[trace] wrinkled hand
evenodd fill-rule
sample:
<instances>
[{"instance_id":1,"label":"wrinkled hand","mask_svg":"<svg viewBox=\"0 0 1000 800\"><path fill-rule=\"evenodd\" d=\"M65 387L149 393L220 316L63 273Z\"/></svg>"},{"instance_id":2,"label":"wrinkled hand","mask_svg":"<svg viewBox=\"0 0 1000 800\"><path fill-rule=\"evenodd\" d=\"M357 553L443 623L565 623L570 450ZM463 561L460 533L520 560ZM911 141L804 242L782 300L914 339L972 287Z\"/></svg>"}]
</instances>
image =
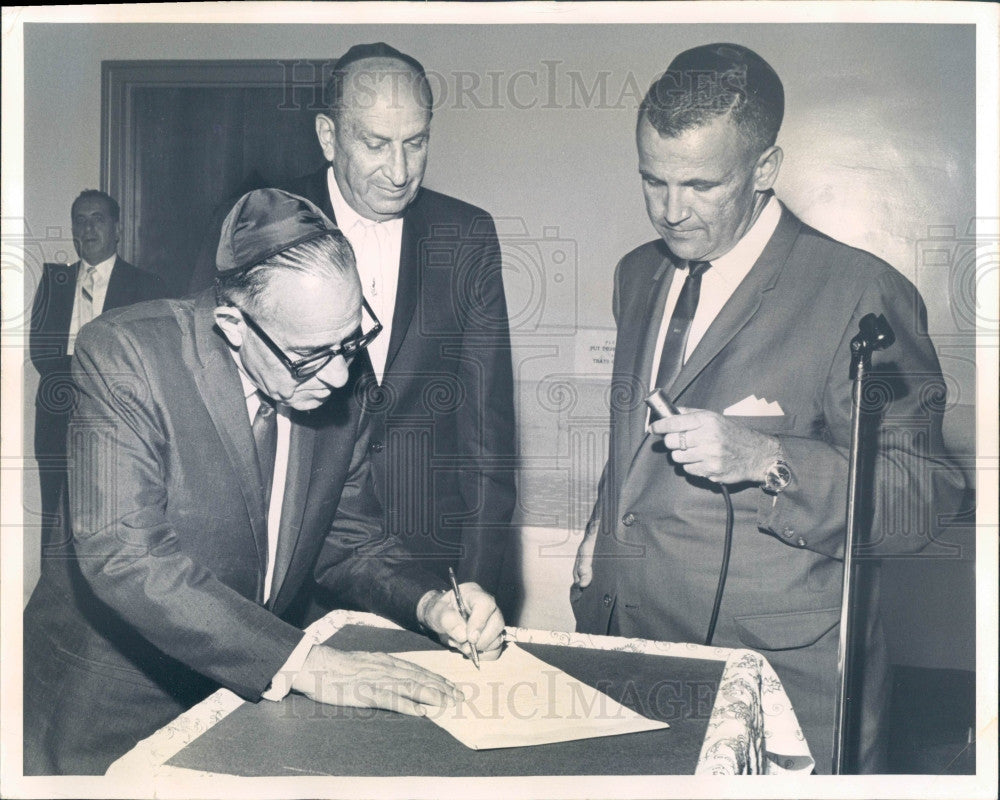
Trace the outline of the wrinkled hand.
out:
<instances>
[{"instance_id":1,"label":"wrinkled hand","mask_svg":"<svg viewBox=\"0 0 1000 800\"><path fill-rule=\"evenodd\" d=\"M315 645L309 652L302 668L293 679L291 688L318 702L342 706L380 708L415 716L425 716L428 707L438 709L463 699L462 693L451 683L442 677L418 666L384 653L342 651L323 645Z\"/></svg>"},{"instance_id":2,"label":"wrinkled hand","mask_svg":"<svg viewBox=\"0 0 1000 800\"><path fill-rule=\"evenodd\" d=\"M573 569L573 583L580 588L585 588L591 583L593 576L592 565L597 533L597 526L588 526L577 552Z\"/></svg>"},{"instance_id":3,"label":"wrinkled hand","mask_svg":"<svg viewBox=\"0 0 1000 800\"><path fill-rule=\"evenodd\" d=\"M481 659L493 660L499 657L503 642L504 619L493 597L474 582L460 584L460 592L470 612L468 623L464 620L458 608L454 593L450 591L435 592L427 596L427 603L423 598L418 606L418 616L423 625L438 634L441 641L448 646L461 651L467 657L471 657L471 646L476 645Z\"/></svg>"},{"instance_id":4,"label":"wrinkled hand","mask_svg":"<svg viewBox=\"0 0 1000 800\"><path fill-rule=\"evenodd\" d=\"M679 415L662 418L652 423L650 428L653 433L662 435L665 446L669 449L672 459L690 475L704 477L716 483L730 484L744 482L763 482L767 469L780 454L780 442L774 437L760 433L717 413L705 410L682 408Z\"/></svg>"}]
</instances>

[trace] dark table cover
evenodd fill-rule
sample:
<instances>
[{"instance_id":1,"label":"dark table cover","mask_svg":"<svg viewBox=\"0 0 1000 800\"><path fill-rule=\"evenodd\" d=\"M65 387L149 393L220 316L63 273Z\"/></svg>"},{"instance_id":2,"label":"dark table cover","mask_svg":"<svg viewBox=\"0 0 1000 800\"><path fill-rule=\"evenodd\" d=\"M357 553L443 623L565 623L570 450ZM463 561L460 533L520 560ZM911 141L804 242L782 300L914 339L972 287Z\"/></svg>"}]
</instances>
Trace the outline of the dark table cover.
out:
<instances>
[{"instance_id":1,"label":"dark table cover","mask_svg":"<svg viewBox=\"0 0 1000 800\"><path fill-rule=\"evenodd\" d=\"M525 650L645 716L670 723L668 729L529 747L476 751L467 748L429 720L382 711L326 706L296 694L279 703L245 703L178 752L166 764L198 771L243 776L431 776L646 775L694 774L725 662L545 644L521 643ZM340 649L393 652L432 649L438 646L424 636L401 630L348 624L328 640Z\"/></svg>"}]
</instances>

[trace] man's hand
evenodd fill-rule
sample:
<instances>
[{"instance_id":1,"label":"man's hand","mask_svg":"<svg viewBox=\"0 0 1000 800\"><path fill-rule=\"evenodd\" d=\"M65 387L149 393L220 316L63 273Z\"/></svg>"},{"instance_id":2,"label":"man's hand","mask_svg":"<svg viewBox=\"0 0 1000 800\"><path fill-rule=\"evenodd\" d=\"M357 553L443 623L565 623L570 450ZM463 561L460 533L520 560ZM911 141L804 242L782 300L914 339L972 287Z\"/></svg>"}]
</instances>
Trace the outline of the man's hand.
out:
<instances>
[{"instance_id":1,"label":"man's hand","mask_svg":"<svg viewBox=\"0 0 1000 800\"><path fill-rule=\"evenodd\" d=\"M591 582L593 576L592 565L597 533L597 524L588 527L578 548L573 569L573 583L582 589L587 587Z\"/></svg>"},{"instance_id":2,"label":"man's hand","mask_svg":"<svg viewBox=\"0 0 1000 800\"><path fill-rule=\"evenodd\" d=\"M454 593L450 591L427 592L418 605L418 619L424 626L437 633L443 643L464 653L467 657L471 656L471 646L476 645L481 659L492 660L499 657L503 641L504 620L492 596L474 582L462 583L459 588L470 613L468 623L464 620L458 608Z\"/></svg>"},{"instance_id":3,"label":"man's hand","mask_svg":"<svg viewBox=\"0 0 1000 800\"><path fill-rule=\"evenodd\" d=\"M440 708L463 699L461 692L451 683L442 677L411 663L383 653L341 651L324 645L315 645L310 651L302 668L292 681L291 688L321 703L354 707L382 708L414 716L425 716L427 707Z\"/></svg>"},{"instance_id":4,"label":"man's hand","mask_svg":"<svg viewBox=\"0 0 1000 800\"><path fill-rule=\"evenodd\" d=\"M717 483L730 484L744 482L761 483L769 466L780 456L780 443L776 438L755 431L736 422L731 418L706 410L682 408L679 415L662 418L650 424L651 431L662 436L674 462L680 465L688 474L706 478Z\"/></svg>"}]
</instances>

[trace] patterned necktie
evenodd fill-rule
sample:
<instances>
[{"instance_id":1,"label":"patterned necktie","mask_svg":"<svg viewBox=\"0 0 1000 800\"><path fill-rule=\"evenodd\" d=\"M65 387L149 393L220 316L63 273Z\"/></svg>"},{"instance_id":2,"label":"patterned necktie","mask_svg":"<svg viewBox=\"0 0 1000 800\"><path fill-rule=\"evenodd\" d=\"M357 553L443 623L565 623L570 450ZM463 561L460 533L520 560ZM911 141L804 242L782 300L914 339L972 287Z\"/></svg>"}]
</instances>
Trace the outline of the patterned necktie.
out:
<instances>
[{"instance_id":1,"label":"patterned necktie","mask_svg":"<svg viewBox=\"0 0 1000 800\"><path fill-rule=\"evenodd\" d=\"M96 276L96 269L93 265L88 265L83 275L81 282L81 290L82 300L78 312L79 328L86 324L97 316L97 309L94 304L94 296Z\"/></svg>"},{"instance_id":2,"label":"patterned necktie","mask_svg":"<svg viewBox=\"0 0 1000 800\"><path fill-rule=\"evenodd\" d=\"M96 273L96 269L93 265L88 265L84 274L81 285L82 294L88 302L93 303Z\"/></svg>"},{"instance_id":3,"label":"patterned necktie","mask_svg":"<svg viewBox=\"0 0 1000 800\"><path fill-rule=\"evenodd\" d=\"M671 316L656 377L655 386L666 390L670 388L683 366L685 353L691 327L699 300L702 274L711 266L710 262L688 262L688 273Z\"/></svg>"},{"instance_id":4,"label":"patterned necktie","mask_svg":"<svg viewBox=\"0 0 1000 800\"><path fill-rule=\"evenodd\" d=\"M252 423L252 430L264 494L265 508L269 507L277 444L277 417L273 401L258 391L259 406Z\"/></svg>"}]
</instances>

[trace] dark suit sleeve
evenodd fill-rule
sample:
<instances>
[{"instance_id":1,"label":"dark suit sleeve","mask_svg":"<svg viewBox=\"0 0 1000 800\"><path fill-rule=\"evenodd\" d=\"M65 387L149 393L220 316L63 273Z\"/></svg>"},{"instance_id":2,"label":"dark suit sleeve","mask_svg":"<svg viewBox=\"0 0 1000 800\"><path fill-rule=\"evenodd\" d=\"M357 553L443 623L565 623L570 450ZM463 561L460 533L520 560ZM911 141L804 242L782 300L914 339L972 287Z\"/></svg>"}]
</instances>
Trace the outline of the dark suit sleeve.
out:
<instances>
[{"instance_id":1,"label":"dark suit sleeve","mask_svg":"<svg viewBox=\"0 0 1000 800\"><path fill-rule=\"evenodd\" d=\"M885 269L867 284L840 339L823 392L823 410L827 428L814 438L778 436L794 477L789 488L773 498L761 492L758 527L797 547L803 547L837 558L843 557L843 536L846 523L847 471L851 426L850 340L858 333L860 319L870 313L884 313L897 337L890 349L875 353L862 405L867 415L863 433L877 441L873 463L867 464L861 481L872 488L866 510L871 532L859 539L864 555L881 556L918 552L933 538L936 516L952 512L962 495L964 479L947 457L941 430L946 391L938 360L926 329L926 308L913 285L893 270Z\"/></svg>"},{"instance_id":2,"label":"dark suit sleeve","mask_svg":"<svg viewBox=\"0 0 1000 800\"><path fill-rule=\"evenodd\" d=\"M44 343L42 339L49 291L48 285L49 281L47 266L41 277L34 296L30 316L29 356L32 363L41 375L50 365L47 361Z\"/></svg>"},{"instance_id":3,"label":"dark suit sleeve","mask_svg":"<svg viewBox=\"0 0 1000 800\"><path fill-rule=\"evenodd\" d=\"M472 221L473 238L477 245L459 265L458 315L463 321L460 382L466 393L465 401L458 411L458 437L462 465L468 466L459 470L459 488L468 514L462 522L463 553L458 564L458 579L475 581L491 592L497 592L515 501L515 476L516 432L513 398L513 381L508 317L502 277L501 251L492 219L485 214Z\"/></svg>"},{"instance_id":4,"label":"dark suit sleeve","mask_svg":"<svg viewBox=\"0 0 1000 800\"><path fill-rule=\"evenodd\" d=\"M350 468L340 498L331 528L326 537L314 570L314 578L319 585L365 609L385 616L404 626L415 630L419 628L416 612L418 601L429 590L446 587L439 579L422 569L398 539L383 532L381 508L375 494L368 455L369 435L367 422L370 418L364 415L353 452Z\"/></svg>"},{"instance_id":5,"label":"dark suit sleeve","mask_svg":"<svg viewBox=\"0 0 1000 800\"><path fill-rule=\"evenodd\" d=\"M70 285L70 269L62 265L45 264L33 301L30 320L29 355L32 363L41 376L54 372L68 377L70 359L64 354L72 311L75 284Z\"/></svg>"},{"instance_id":6,"label":"dark suit sleeve","mask_svg":"<svg viewBox=\"0 0 1000 800\"><path fill-rule=\"evenodd\" d=\"M301 632L229 587L186 554L166 515L168 500L164 477L164 454L171 445L164 435L155 396L138 350L127 334L101 319L84 327L74 349L73 372L80 398L71 423L70 455L77 467L70 476L69 493L75 550L81 571L95 594L128 624L159 649L247 699L257 699L300 640Z\"/></svg>"}]
</instances>

